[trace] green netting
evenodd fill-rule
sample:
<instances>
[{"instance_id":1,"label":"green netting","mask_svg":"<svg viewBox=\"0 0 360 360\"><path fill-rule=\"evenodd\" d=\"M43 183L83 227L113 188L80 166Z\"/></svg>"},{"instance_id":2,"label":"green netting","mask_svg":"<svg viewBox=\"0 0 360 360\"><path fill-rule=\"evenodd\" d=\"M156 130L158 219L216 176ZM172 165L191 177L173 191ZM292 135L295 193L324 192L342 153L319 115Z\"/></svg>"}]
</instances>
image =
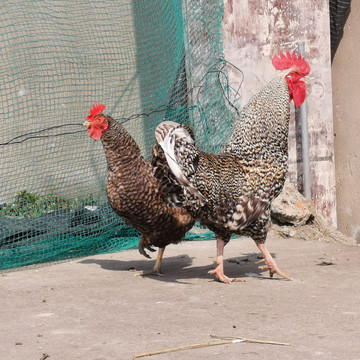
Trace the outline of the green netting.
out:
<instances>
[{"instance_id":1,"label":"green netting","mask_svg":"<svg viewBox=\"0 0 360 360\"><path fill-rule=\"evenodd\" d=\"M106 162L101 143L90 139L82 125L93 102L106 103L108 113L124 124L148 158L155 141L154 128L164 118L191 124L195 131L197 142L204 150L217 151L228 136L234 114L233 101L227 79L221 39L222 1L137 0L75 1L5 0L0 3L0 86L2 130L0 134L0 171L1 177L0 200L0 269L126 249L137 246L139 235L112 212L107 202L105 189L106 173Z\"/></svg>"}]
</instances>

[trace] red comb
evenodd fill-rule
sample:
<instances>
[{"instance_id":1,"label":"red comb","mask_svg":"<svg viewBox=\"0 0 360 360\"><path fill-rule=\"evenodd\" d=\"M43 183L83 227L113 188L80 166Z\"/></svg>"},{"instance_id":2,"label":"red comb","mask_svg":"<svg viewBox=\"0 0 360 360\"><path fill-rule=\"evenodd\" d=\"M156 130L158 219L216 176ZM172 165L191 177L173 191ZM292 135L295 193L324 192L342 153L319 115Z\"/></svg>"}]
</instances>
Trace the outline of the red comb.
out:
<instances>
[{"instance_id":1,"label":"red comb","mask_svg":"<svg viewBox=\"0 0 360 360\"><path fill-rule=\"evenodd\" d=\"M295 50L292 55L291 55L289 51L287 49L287 54L282 53L281 51L280 56L274 56L272 60L272 63L274 67L278 70L292 69L292 70L296 71L303 76L307 76L308 75L310 71L310 67L308 63L306 61L299 53L298 57L295 52Z\"/></svg>"},{"instance_id":2,"label":"red comb","mask_svg":"<svg viewBox=\"0 0 360 360\"><path fill-rule=\"evenodd\" d=\"M102 113L105 108L105 105L98 103L97 104L93 104L93 106L90 110L90 115L87 116L87 120L92 120L95 115L98 115Z\"/></svg>"}]
</instances>

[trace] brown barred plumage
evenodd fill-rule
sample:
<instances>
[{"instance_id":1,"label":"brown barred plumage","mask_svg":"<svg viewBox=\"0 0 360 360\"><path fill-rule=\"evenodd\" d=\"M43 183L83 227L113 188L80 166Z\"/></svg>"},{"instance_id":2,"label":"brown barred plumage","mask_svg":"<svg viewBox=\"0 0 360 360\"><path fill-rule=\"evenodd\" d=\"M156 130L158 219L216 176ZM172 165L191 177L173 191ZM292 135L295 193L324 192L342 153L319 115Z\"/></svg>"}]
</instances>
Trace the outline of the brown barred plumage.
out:
<instances>
[{"instance_id":1,"label":"brown barred plumage","mask_svg":"<svg viewBox=\"0 0 360 360\"><path fill-rule=\"evenodd\" d=\"M139 248L140 253L149 258L144 248L153 251L151 246L159 247L159 255L153 270L159 273L164 248L171 243L179 243L184 237L186 233L194 224L194 220L187 211L181 208L169 208L164 200L164 193L160 190L161 186L154 176L152 166L141 154L139 147L124 127L112 118L101 113L96 115L85 124L90 127L95 126L100 122L109 126L102 132L100 138L104 147L108 168L107 184L106 188L109 202L116 214L120 216L128 223L141 233ZM165 159L161 160L161 156L154 156L153 161L160 168L162 161L166 164ZM159 146L156 145L154 151L159 153Z\"/></svg>"}]
</instances>

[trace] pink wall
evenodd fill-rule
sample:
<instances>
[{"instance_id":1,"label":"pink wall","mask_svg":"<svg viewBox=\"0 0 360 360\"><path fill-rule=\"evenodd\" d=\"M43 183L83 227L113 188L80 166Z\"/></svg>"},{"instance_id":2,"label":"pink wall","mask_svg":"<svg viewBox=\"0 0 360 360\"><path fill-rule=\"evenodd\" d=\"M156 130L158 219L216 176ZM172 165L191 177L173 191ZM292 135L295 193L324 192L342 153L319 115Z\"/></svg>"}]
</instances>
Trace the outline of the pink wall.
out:
<instances>
[{"instance_id":1,"label":"pink wall","mask_svg":"<svg viewBox=\"0 0 360 360\"><path fill-rule=\"evenodd\" d=\"M360 243L360 131L360 123L359 119L360 105L358 98L360 93L360 71L357 56L360 52L360 24L359 20L360 12L360 1L352 1L351 6L351 12L344 29L344 34L334 58L332 67L334 112L335 148L338 224L339 230L345 234L354 238Z\"/></svg>"},{"instance_id":2,"label":"pink wall","mask_svg":"<svg viewBox=\"0 0 360 360\"><path fill-rule=\"evenodd\" d=\"M307 79L308 93L307 99L310 146L312 197L318 210L327 218L330 224L336 226L336 205L333 122L330 53L330 44L328 2L324 0L310 1L297 0L291 1L269 0L224 0L224 14L223 25L225 58L243 71L244 79L241 89L241 105L245 104L257 91L277 74L271 63L272 56L287 49L296 51L298 42L305 42L305 56L311 67L311 73ZM301 165L297 160L296 142L301 143L301 139L296 139L294 110L292 112L292 118L290 126L290 141L289 180L295 184L301 175ZM235 88L241 80L235 72L229 67L230 81ZM299 190L303 189L300 183Z\"/></svg>"}]
</instances>

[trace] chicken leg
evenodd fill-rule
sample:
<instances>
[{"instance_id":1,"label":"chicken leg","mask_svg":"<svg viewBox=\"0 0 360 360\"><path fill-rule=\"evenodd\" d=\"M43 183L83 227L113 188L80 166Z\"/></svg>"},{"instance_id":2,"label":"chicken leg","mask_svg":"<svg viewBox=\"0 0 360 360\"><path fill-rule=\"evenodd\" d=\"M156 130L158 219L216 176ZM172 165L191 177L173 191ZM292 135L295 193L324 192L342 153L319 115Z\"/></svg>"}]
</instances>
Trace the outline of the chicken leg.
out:
<instances>
[{"instance_id":1,"label":"chicken leg","mask_svg":"<svg viewBox=\"0 0 360 360\"><path fill-rule=\"evenodd\" d=\"M215 269L208 272L210 274L215 274L216 279L220 281L221 282L229 284L229 283L233 282L237 282L244 281L243 279L231 278L228 277L224 275L223 254L226 243L221 239L217 236L217 255L216 262L215 262L217 265Z\"/></svg>"},{"instance_id":2,"label":"chicken leg","mask_svg":"<svg viewBox=\"0 0 360 360\"><path fill-rule=\"evenodd\" d=\"M257 247L258 247L264 257L265 258L255 263L265 263L267 264L259 267L262 271L268 269L270 273L270 278L271 276L272 278L275 273L279 275L279 276L288 280L292 280L294 279L290 276L282 272L277 266L274 260L269 252L266 247L264 243L260 243L256 242Z\"/></svg>"},{"instance_id":3,"label":"chicken leg","mask_svg":"<svg viewBox=\"0 0 360 360\"><path fill-rule=\"evenodd\" d=\"M159 249L156 261L152 271L148 272L143 272L142 275L153 275L164 276L161 272L161 264L165 248L164 246L163 248L159 248ZM157 251L151 247L148 240L146 236L142 235L139 241L138 249L140 253L141 254L146 257L150 259L151 257L146 253L145 248L150 251L152 252Z\"/></svg>"},{"instance_id":4,"label":"chicken leg","mask_svg":"<svg viewBox=\"0 0 360 360\"><path fill-rule=\"evenodd\" d=\"M152 270L150 271L142 271L140 275L143 276L149 276L153 275L158 276L164 276L161 272L161 264L165 248L165 247L163 248L159 248L159 249L156 261L154 266Z\"/></svg>"},{"instance_id":5,"label":"chicken leg","mask_svg":"<svg viewBox=\"0 0 360 360\"><path fill-rule=\"evenodd\" d=\"M163 276L163 274L161 272L161 265L164 252L165 248L164 246L163 248L159 248L157 258L154 266L152 272L154 275Z\"/></svg>"}]
</instances>

